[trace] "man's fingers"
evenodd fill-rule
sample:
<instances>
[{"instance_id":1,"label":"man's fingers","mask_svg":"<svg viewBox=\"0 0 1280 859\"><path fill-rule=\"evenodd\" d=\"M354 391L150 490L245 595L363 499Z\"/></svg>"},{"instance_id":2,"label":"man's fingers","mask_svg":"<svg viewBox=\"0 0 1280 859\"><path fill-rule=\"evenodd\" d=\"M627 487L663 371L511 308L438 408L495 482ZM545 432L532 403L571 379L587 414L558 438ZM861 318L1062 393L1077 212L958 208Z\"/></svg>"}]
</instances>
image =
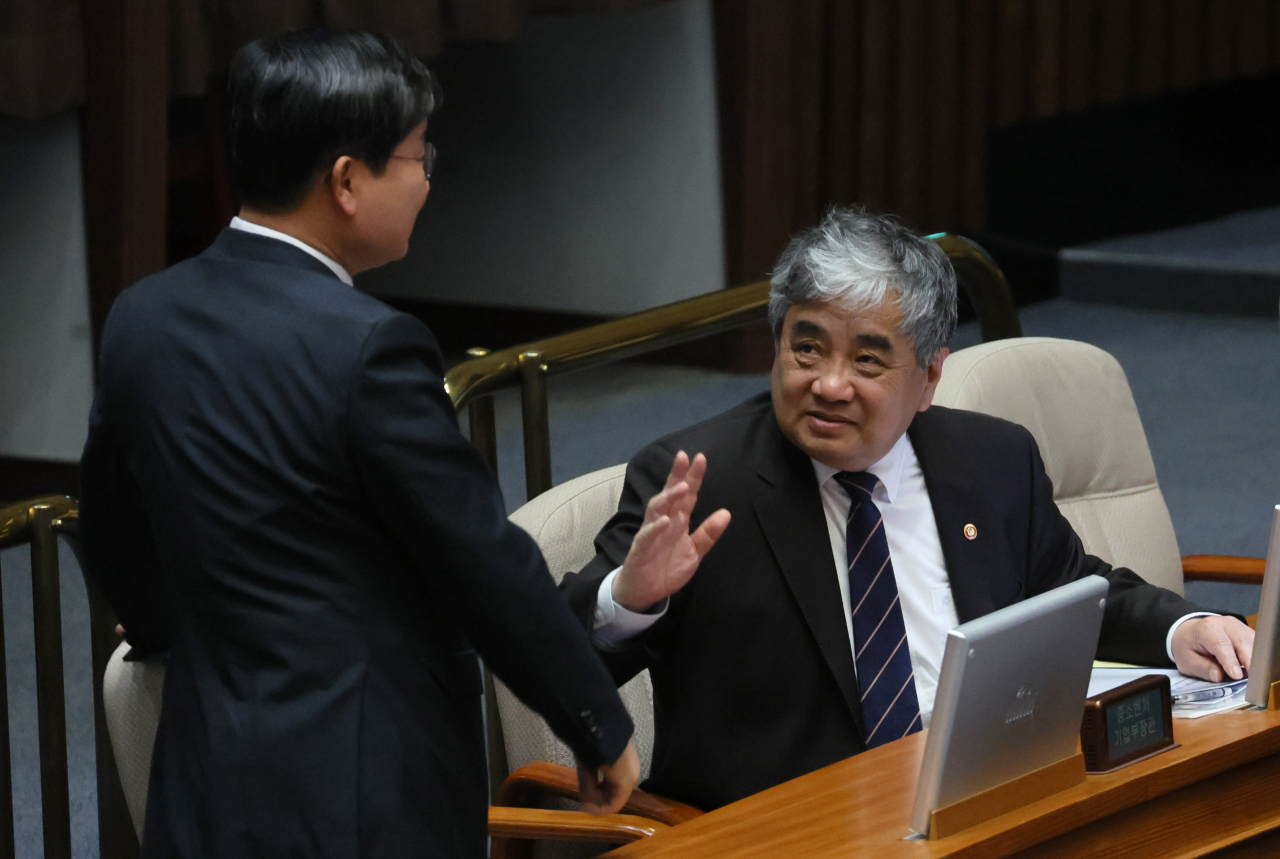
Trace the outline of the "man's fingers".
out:
<instances>
[{"instance_id":1,"label":"man's fingers","mask_svg":"<svg viewBox=\"0 0 1280 859\"><path fill-rule=\"evenodd\" d=\"M698 558L702 558L726 530L730 522L731 515L728 510L723 508L716 511L706 518L696 531L690 536Z\"/></svg>"},{"instance_id":2,"label":"man's fingers","mask_svg":"<svg viewBox=\"0 0 1280 859\"><path fill-rule=\"evenodd\" d=\"M651 498L646 508L646 520L655 519L665 515L672 515L673 511L680 501L688 495L689 489L686 483L682 482L666 488Z\"/></svg>"},{"instance_id":3,"label":"man's fingers","mask_svg":"<svg viewBox=\"0 0 1280 859\"><path fill-rule=\"evenodd\" d=\"M707 462L705 457L702 453L698 453L693 459L687 472L684 479L689 486L691 492L695 497L700 490L707 468Z\"/></svg>"},{"instance_id":4,"label":"man's fingers","mask_svg":"<svg viewBox=\"0 0 1280 859\"><path fill-rule=\"evenodd\" d=\"M605 814L608 806L597 770L579 763L578 768L579 796L581 810L594 814Z\"/></svg>"},{"instance_id":5,"label":"man's fingers","mask_svg":"<svg viewBox=\"0 0 1280 859\"><path fill-rule=\"evenodd\" d=\"M601 799L589 810L584 804L583 809L598 814L609 814L619 812L630 797L640 775L640 762L633 742L629 742L621 756L611 765L605 765L600 768L601 780Z\"/></svg>"},{"instance_id":6,"label":"man's fingers","mask_svg":"<svg viewBox=\"0 0 1280 859\"><path fill-rule=\"evenodd\" d=\"M1185 674L1214 682L1223 682L1224 676L1221 668L1215 659L1196 653L1192 652L1183 655L1177 665L1179 671Z\"/></svg>"},{"instance_id":7,"label":"man's fingers","mask_svg":"<svg viewBox=\"0 0 1280 859\"><path fill-rule=\"evenodd\" d=\"M1235 680L1239 680L1244 676L1244 672L1237 656L1234 643L1227 635L1224 630L1220 636L1216 636L1206 643L1209 653L1217 662L1229 677Z\"/></svg>"},{"instance_id":8,"label":"man's fingers","mask_svg":"<svg viewBox=\"0 0 1280 859\"><path fill-rule=\"evenodd\" d=\"M1234 645L1236 654L1246 673L1251 669L1251 659L1255 634L1254 630L1234 618L1224 618L1224 625Z\"/></svg>"},{"instance_id":9,"label":"man's fingers","mask_svg":"<svg viewBox=\"0 0 1280 859\"><path fill-rule=\"evenodd\" d=\"M672 464L664 489L669 489L684 481L690 465L689 457L685 451L682 450L677 452Z\"/></svg>"}]
</instances>

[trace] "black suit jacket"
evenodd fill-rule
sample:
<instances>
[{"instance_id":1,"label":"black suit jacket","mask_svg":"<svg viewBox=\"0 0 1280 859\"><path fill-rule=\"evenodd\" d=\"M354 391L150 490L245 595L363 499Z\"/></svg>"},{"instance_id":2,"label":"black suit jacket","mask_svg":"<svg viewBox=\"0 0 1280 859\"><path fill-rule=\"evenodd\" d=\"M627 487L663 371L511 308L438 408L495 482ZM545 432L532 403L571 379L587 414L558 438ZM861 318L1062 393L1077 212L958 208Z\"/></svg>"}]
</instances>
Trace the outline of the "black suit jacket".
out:
<instances>
[{"instance_id":1,"label":"black suit jacket","mask_svg":"<svg viewBox=\"0 0 1280 859\"><path fill-rule=\"evenodd\" d=\"M118 614L136 649L169 651L149 797L143 853L151 857L483 857L487 798L477 653L589 764L615 760L631 735L631 723L605 670L554 586L534 541L507 520L496 481L457 427L434 338L422 324L343 284L318 260L283 242L228 229L207 252L127 289L115 303L103 337L98 391L81 468L82 529L86 567Z\"/></svg>"},{"instance_id":2,"label":"black suit jacket","mask_svg":"<svg viewBox=\"0 0 1280 859\"><path fill-rule=\"evenodd\" d=\"M598 555L580 574L567 576L562 586L580 619L589 625L600 581L624 559L650 497L662 487L676 451L705 452L709 467L690 525L723 506L731 511L732 523L686 587L672 597L666 616L623 648L601 654L619 684L647 667L653 680L656 738L648 789L705 808L717 807L862 751L864 731L855 671L818 485L810 459L781 435L767 391L730 411L644 448L630 463L618 511L597 538ZM1147 584L1128 569L1113 568L1087 552L1052 500L1052 488L1031 435L1021 426L976 413L934 407L918 415L909 430L931 500L957 612L962 623L1088 574L1103 575L1112 582L1098 655L1145 664L1167 664L1164 641L1169 625L1196 607L1170 592ZM977 527L977 540L962 536L966 523Z\"/></svg>"}]
</instances>

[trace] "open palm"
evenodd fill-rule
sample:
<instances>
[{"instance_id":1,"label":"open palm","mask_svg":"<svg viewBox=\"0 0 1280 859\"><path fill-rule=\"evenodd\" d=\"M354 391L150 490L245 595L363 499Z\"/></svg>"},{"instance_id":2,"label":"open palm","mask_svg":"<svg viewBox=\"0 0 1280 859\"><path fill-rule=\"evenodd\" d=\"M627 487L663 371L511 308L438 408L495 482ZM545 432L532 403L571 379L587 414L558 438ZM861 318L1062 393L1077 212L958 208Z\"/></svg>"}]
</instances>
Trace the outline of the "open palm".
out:
<instances>
[{"instance_id":1,"label":"open palm","mask_svg":"<svg viewBox=\"0 0 1280 859\"><path fill-rule=\"evenodd\" d=\"M664 488L649 501L643 523L613 584L613 598L621 605L633 611L643 611L682 588L694 574L702 558L724 532L730 521L730 513L722 508L709 516L690 534L689 521L707 466L705 457L699 453L691 462L685 451L679 451L676 456Z\"/></svg>"}]
</instances>

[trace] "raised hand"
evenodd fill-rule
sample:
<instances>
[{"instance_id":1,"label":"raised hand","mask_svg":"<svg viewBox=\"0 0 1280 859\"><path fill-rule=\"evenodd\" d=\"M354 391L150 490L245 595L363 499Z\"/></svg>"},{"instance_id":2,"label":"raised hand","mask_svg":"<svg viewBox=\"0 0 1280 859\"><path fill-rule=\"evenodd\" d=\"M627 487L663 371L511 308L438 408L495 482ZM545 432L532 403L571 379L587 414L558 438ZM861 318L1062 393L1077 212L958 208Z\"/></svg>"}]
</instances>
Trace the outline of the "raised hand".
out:
<instances>
[{"instance_id":1,"label":"raised hand","mask_svg":"<svg viewBox=\"0 0 1280 859\"><path fill-rule=\"evenodd\" d=\"M644 521L613 584L613 598L618 604L633 611L643 611L682 588L692 577L701 560L728 527L731 513L724 509L717 510L705 519L696 531L689 533L689 521L707 466L705 457L699 453L691 462L685 451L679 451L676 456L664 488L650 500L645 513Z\"/></svg>"}]
</instances>

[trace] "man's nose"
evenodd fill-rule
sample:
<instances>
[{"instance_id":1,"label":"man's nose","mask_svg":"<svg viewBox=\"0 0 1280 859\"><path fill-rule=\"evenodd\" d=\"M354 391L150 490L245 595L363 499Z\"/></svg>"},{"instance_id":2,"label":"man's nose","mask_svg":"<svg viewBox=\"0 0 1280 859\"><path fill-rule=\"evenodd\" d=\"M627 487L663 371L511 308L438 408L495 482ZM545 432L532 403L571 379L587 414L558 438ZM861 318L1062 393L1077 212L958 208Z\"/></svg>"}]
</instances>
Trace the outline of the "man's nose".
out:
<instances>
[{"instance_id":1,"label":"man's nose","mask_svg":"<svg viewBox=\"0 0 1280 859\"><path fill-rule=\"evenodd\" d=\"M845 402L851 400L854 395L854 388L851 377L844 366L836 365L824 369L815 380L812 391L820 398L830 402Z\"/></svg>"}]
</instances>

